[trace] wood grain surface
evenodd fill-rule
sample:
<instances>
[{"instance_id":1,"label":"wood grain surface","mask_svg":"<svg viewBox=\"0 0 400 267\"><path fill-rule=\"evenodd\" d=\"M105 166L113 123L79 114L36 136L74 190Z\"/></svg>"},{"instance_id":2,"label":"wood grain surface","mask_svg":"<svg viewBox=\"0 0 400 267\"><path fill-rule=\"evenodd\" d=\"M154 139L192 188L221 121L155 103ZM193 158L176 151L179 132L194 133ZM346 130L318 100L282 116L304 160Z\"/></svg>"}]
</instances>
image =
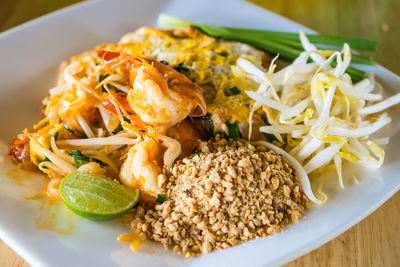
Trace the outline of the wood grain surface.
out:
<instances>
[{"instance_id":1,"label":"wood grain surface","mask_svg":"<svg viewBox=\"0 0 400 267\"><path fill-rule=\"evenodd\" d=\"M398 43L400 42L400 25L399 21L400 7L400 0L278 0L251 0L257 4L309 27L321 33L371 39L379 42L378 50L373 54L375 60L395 73L400 74L400 51ZM308 254L284 266L400 266L400 192L394 196L375 212L340 236ZM67 5L78 2L78 0L2 0L0 11L0 32L29 20ZM0 240L0 266L8 266L13 267L29 265L3 242Z\"/></svg>"}]
</instances>

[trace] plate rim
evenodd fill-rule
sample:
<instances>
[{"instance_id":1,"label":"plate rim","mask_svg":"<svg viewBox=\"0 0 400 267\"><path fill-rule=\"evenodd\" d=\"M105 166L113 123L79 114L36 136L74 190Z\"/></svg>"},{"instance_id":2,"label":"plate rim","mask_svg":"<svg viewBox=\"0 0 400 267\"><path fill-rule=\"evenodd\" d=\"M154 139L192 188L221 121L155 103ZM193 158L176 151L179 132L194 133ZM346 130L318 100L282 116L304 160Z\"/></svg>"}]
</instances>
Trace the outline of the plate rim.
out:
<instances>
[{"instance_id":1,"label":"plate rim","mask_svg":"<svg viewBox=\"0 0 400 267\"><path fill-rule=\"evenodd\" d=\"M293 253L284 256L274 261L267 264L269 266L281 265L292 261L318 248L342 234L357 224L371 214L396 194L400 189L400 183L398 183L396 188L394 188L378 201L363 212L352 218L346 225L337 227L330 230L328 235L318 239L317 241L311 241L304 244L304 248L300 249ZM93 0L75 3L47 14L42 15L34 19L25 22L0 33L0 41L6 38L10 35L18 34L22 31L27 30L31 27L51 19L87 6L95 5L101 2L105 2L110 0ZM47 266L48 264L41 259L41 256L28 248L22 243L12 239L9 234L6 234L7 230L5 226L0 221L0 239L4 241L7 245L27 262L33 266ZM261 7L253 3L245 1L246 3L280 18L305 29L311 33L316 33L316 31L297 22L268 10ZM384 71L400 79L400 76L390 70L377 63L372 67L379 67L384 69ZM168 1L165 6L166 6L173 1Z\"/></svg>"}]
</instances>

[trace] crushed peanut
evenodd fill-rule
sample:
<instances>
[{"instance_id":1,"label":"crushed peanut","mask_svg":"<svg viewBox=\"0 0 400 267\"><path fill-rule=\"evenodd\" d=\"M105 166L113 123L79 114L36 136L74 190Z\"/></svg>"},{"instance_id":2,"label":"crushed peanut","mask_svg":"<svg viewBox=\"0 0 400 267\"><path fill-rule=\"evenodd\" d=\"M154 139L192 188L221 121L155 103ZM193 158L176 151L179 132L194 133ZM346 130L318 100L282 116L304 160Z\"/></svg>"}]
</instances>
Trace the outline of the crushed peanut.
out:
<instances>
[{"instance_id":1,"label":"crushed peanut","mask_svg":"<svg viewBox=\"0 0 400 267\"><path fill-rule=\"evenodd\" d=\"M255 147L249 143L238 141L230 141L218 138L214 141L202 142L197 152L175 163L169 168L164 168L164 174L166 178L165 193L169 197L167 201L157 205L141 204L134 211L131 225L134 231L148 239L161 242L163 246L189 257L219 249L224 249L252 239L262 237L279 232L290 222L297 222L310 203L295 178L295 171L283 157L264 147Z\"/></svg>"}]
</instances>

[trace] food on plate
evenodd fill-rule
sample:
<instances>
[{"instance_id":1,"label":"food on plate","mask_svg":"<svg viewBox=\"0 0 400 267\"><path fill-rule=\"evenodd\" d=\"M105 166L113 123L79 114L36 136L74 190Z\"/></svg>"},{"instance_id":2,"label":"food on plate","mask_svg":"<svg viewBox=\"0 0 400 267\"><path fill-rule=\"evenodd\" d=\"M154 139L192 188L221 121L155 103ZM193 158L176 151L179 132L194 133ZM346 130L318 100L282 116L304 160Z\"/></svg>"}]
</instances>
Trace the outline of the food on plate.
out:
<instances>
[{"instance_id":1,"label":"food on plate","mask_svg":"<svg viewBox=\"0 0 400 267\"><path fill-rule=\"evenodd\" d=\"M30 129L26 129L12 140L8 153L21 168L42 172L49 177L45 195L50 198L63 200L66 206L83 217L98 220L111 219L124 214L132 228L133 234L120 236L120 241L130 241L134 250L145 239L160 241L164 246L187 256L229 247L245 241L281 231L288 224L299 220L311 202L321 205L327 198L320 187L312 189L310 178L322 177L335 169L341 188L349 178L344 176L342 171L346 162L361 163L377 169L383 164L384 150L378 146L389 142L387 137L378 139L370 136L392 121L385 110L400 102L400 94L384 99L378 83L364 72L349 66L353 58L358 63L372 64L369 57L351 53L349 45L345 43L341 51L328 50L316 47L310 40L323 44L338 45L345 41L361 49L374 49L374 42L315 35L280 33L257 30L218 27L190 22L164 15L159 17L161 25L177 27L163 31L152 27L144 27L125 35L118 43L100 45L92 50L72 57L61 65L57 84L42 102L43 118ZM275 54L281 50L283 58L294 61L277 69L277 56L272 59L262 50Z\"/></svg>"},{"instance_id":2,"label":"food on plate","mask_svg":"<svg viewBox=\"0 0 400 267\"><path fill-rule=\"evenodd\" d=\"M154 206L149 204L142 204L133 212L131 225L138 238L155 240L161 242L165 248L169 248L188 257L193 256L199 253L210 252L216 249L224 249L252 239L261 237L279 232L290 222L297 222L305 210L309 205L309 201L295 177L295 171L285 158L262 145L254 146L248 142L234 141L228 141L217 136L215 141L202 142L195 153L176 162L172 166L164 168L164 174L168 182L165 187L166 195L165 201Z\"/></svg>"}]
</instances>

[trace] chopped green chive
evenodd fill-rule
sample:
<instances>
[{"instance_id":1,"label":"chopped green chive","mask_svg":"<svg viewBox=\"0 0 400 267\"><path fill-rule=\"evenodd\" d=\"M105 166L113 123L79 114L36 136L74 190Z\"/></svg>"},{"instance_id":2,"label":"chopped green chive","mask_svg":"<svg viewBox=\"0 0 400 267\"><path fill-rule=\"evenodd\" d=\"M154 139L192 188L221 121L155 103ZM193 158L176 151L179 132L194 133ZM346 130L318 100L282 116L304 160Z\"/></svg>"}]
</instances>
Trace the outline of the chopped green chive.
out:
<instances>
[{"instance_id":1,"label":"chopped green chive","mask_svg":"<svg viewBox=\"0 0 400 267\"><path fill-rule=\"evenodd\" d=\"M110 75L108 74L99 74L99 78L98 79L99 83L100 83Z\"/></svg>"},{"instance_id":2,"label":"chopped green chive","mask_svg":"<svg viewBox=\"0 0 400 267\"><path fill-rule=\"evenodd\" d=\"M230 123L226 124L228 125L229 137L230 138L234 139L235 140L239 138L239 130L238 123L236 120L235 122L231 124Z\"/></svg>"},{"instance_id":3,"label":"chopped green chive","mask_svg":"<svg viewBox=\"0 0 400 267\"><path fill-rule=\"evenodd\" d=\"M191 74L191 70L187 67L186 68L185 64L182 62L177 65L179 66L174 67L174 69L183 74L187 76L189 76Z\"/></svg>"},{"instance_id":4,"label":"chopped green chive","mask_svg":"<svg viewBox=\"0 0 400 267\"><path fill-rule=\"evenodd\" d=\"M123 128L120 122L119 124L112 132L114 135L123 130Z\"/></svg>"},{"instance_id":5,"label":"chopped green chive","mask_svg":"<svg viewBox=\"0 0 400 267\"><path fill-rule=\"evenodd\" d=\"M84 164L90 161L90 158L86 157L88 156L83 155L81 151L79 150L74 150L70 152L70 155L72 155L74 160L75 166L78 168Z\"/></svg>"},{"instance_id":6,"label":"chopped green chive","mask_svg":"<svg viewBox=\"0 0 400 267\"><path fill-rule=\"evenodd\" d=\"M237 88L239 87L234 86L232 87L231 87L225 90L224 93L227 96L231 96L240 94L241 91Z\"/></svg>"},{"instance_id":7,"label":"chopped green chive","mask_svg":"<svg viewBox=\"0 0 400 267\"><path fill-rule=\"evenodd\" d=\"M168 62L164 60L160 60L159 62L165 65L169 65L169 63Z\"/></svg>"},{"instance_id":8,"label":"chopped green chive","mask_svg":"<svg viewBox=\"0 0 400 267\"><path fill-rule=\"evenodd\" d=\"M217 52L215 53L223 57L227 57L229 55L225 52Z\"/></svg>"},{"instance_id":9,"label":"chopped green chive","mask_svg":"<svg viewBox=\"0 0 400 267\"><path fill-rule=\"evenodd\" d=\"M91 161L94 162L98 163L99 165L104 166L105 165L102 161L95 158L91 158Z\"/></svg>"},{"instance_id":10,"label":"chopped green chive","mask_svg":"<svg viewBox=\"0 0 400 267\"><path fill-rule=\"evenodd\" d=\"M307 38L313 43L317 44L321 44L335 46L342 46L345 42L355 49L375 51L377 47L377 42L369 40L363 40L359 39L336 36L332 36L319 34L306 34ZM237 34L244 34L252 36L255 38L274 38L278 40L288 40L294 42L300 42L298 33L280 32L273 31L252 29L240 28L224 27L220 27L230 32ZM210 25L204 25L206 27Z\"/></svg>"},{"instance_id":11,"label":"chopped green chive","mask_svg":"<svg viewBox=\"0 0 400 267\"><path fill-rule=\"evenodd\" d=\"M271 143L274 141L278 141L279 140L275 137L276 136L270 133L264 133L266 140ZM266 125L268 126L271 125L268 120L266 115L264 114L263 113L261 117L265 124Z\"/></svg>"},{"instance_id":12,"label":"chopped green chive","mask_svg":"<svg viewBox=\"0 0 400 267\"><path fill-rule=\"evenodd\" d=\"M156 200L157 202L162 203L168 200L167 197L161 194L158 194Z\"/></svg>"},{"instance_id":13,"label":"chopped green chive","mask_svg":"<svg viewBox=\"0 0 400 267\"><path fill-rule=\"evenodd\" d=\"M90 160L87 156L83 155L81 151L79 150L74 150L70 152L70 156L71 155L78 158L88 161Z\"/></svg>"},{"instance_id":14,"label":"chopped green chive","mask_svg":"<svg viewBox=\"0 0 400 267\"><path fill-rule=\"evenodd\" d=\"M81 159L74 157L74 163L77 168L78 168L84 164L85 164Z\"/></svg>"}]
</instances>

